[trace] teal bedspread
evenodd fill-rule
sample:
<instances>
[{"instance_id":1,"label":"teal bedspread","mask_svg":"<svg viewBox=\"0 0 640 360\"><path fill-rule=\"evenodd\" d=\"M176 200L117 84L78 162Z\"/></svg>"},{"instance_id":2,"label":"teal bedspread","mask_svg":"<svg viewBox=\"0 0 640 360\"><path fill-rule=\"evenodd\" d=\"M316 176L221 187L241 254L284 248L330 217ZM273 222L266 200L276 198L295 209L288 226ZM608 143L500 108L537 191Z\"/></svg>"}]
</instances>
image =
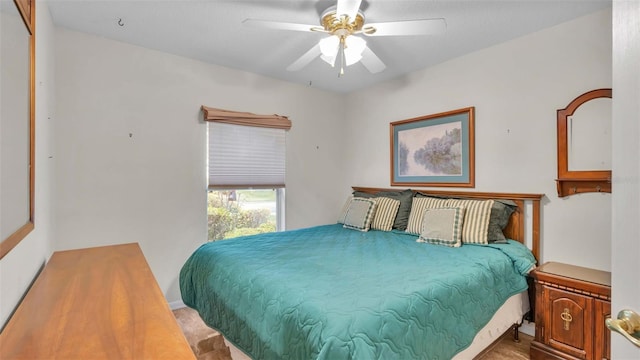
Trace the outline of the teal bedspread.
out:
<instances>
[{"instance_id":1,"label":"teal bedspread","mask_svg":"<svg viewBox=\"0 0 640 360\"><path fill-rule=\"evenodd\" d=\"M534 259L530 251L517 242L484 246L470 245L454 248L415 242L417 236L398 232L369 231L365 232L343 229L341 225L326 225L310 228L244 237L205 244L195 251L182 268L180 275L180 287L184 304L197 310L207 324L223 333L226 338L255 359L449 359L471 343L477 331L483 327L507 298L526 289L527 285L524 275L534 266Z\"/></svg>"}]
</instances>

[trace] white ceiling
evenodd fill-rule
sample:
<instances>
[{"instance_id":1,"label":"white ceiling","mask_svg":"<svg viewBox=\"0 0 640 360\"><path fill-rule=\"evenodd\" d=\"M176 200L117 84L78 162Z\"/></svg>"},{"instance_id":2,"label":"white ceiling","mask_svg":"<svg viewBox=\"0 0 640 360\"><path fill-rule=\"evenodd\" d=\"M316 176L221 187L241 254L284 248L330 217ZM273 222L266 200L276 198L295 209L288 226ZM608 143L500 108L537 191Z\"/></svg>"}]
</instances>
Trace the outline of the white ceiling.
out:
<instances>
[{"instance_id":1,"label":"white ceiling","mask_svg":"<svg viewBox=\"0 0 640 360\"><path fill-rule=\"evenodd\" d=\"M318 58L299 72L290 72L285 69L326 34L275 30L264 30L243 26L242 21L247 18L290 22L315 25L319 23L319 14L336 1L318 0L277 1L271 0L47 0L54 23L59 26L210 63L336 92L350 92L427 67L470 52L496 44L606 8L611 7L611 0L502 0L498 1L478 0L429 0L415 1L365 0L362 5L367 22L379 22L433 18L446 18L447 32L438 36L367 37L368 45L387 65L386 71L372 75L359 63L345 68L345 75L339 78L337 70Z\"/></svg>"}]
</instances>

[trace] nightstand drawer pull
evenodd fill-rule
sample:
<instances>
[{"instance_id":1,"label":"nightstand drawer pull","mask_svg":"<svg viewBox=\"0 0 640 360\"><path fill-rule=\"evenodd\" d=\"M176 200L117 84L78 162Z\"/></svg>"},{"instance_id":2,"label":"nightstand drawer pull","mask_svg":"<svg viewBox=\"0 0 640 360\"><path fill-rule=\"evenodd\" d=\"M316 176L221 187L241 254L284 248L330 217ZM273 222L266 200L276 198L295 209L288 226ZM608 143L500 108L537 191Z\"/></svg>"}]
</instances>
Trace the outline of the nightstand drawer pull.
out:
<instances>
[{"instance_id":1,"label":"nightstand drawer pull","mask_svg":"<svg viewBox=\"0 0 640 360\"><path fill-rule=\"evenodd\" d=\"M609 318L605 321L607 326L610 330L615 331L621 334L635 345L640 347L640 315L631 310L623 310L618 313L617 320Z\"/></svg>"},{"instance_id":2,"label":"nightstand drawer pull","mask_svg":"<svg viewBox=\"0 0 640 360\"><path fill-rule=\"evenodd\" d=\"M562 312L560 316L561 318L564 322L564 330L570 330L570 322L573 320L568 308L565 308L563 312Z\"/></svg>"}]
</instances>

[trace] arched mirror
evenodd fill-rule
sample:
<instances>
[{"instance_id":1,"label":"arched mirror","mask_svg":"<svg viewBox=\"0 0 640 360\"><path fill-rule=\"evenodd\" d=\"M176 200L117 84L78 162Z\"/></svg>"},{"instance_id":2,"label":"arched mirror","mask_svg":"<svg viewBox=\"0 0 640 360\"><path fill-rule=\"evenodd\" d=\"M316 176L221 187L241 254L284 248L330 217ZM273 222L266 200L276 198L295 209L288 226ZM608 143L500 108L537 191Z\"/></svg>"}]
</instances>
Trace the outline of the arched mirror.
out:
<instances>
[{"instance_id":1,"label":"arched mirror","mask_svg":"<svg viewBox=\"0 0 640 360\"><path fill-rule=\"evenodd\" d=\"M567 107L557 111L558 174L557 185L558 195L562 197L587 192L611 192L611 121L612 89L598 89L584 93L569 103Z\"/></svg>"},{"instance_id":2,"label":"arched mirror","mask_svg":"<svg viewBox=\"0 0 640 360\"><path fill-rule=\"evenodd\" d=\"M34 128L35 120L34 107L35 31L35 0L17 0L13 2L0 0L0 50L2 57L0 64L0 239L0 260L34 228Z\"/></svg>"}]
</instances>

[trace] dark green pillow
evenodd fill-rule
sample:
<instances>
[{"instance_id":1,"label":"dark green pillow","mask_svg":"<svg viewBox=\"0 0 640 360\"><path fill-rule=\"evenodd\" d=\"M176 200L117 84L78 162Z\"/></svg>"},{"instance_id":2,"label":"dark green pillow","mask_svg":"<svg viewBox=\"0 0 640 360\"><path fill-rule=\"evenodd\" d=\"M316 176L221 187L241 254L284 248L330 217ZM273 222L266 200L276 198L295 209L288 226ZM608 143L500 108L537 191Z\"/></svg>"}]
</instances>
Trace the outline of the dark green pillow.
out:
<instances>
[{"instance_id":1,"label":"dark green pillow","mask_svg":"<svg viewBox=\"0 0 640 360\"><path fill-rule=\"evenodd\" d=\"M491 209L490 220L488 230L488 236L487 236L489 243L506 243L507 239L504 235L503 230L507 225L510 217L517 207L515 202L508 200L501 200L495 199Z\"/></svg>"},{"instance_id":2,"label":"dark green pillow","mask_svg":"<svg viewBox=\"0 0 640 360\"><path fill-rule=\"evenodd\" d=\"M402 231L406 230L407 226L413 198L413 191L409 189L405 190L399 191L383 191L375 193L367 193L359 191L354 191L353 194L356 197L372 198L375 197L386 197L398 200L400 201L399 209L393 224L393 229L401 230Z\"/></svg>"}]
</instances>

